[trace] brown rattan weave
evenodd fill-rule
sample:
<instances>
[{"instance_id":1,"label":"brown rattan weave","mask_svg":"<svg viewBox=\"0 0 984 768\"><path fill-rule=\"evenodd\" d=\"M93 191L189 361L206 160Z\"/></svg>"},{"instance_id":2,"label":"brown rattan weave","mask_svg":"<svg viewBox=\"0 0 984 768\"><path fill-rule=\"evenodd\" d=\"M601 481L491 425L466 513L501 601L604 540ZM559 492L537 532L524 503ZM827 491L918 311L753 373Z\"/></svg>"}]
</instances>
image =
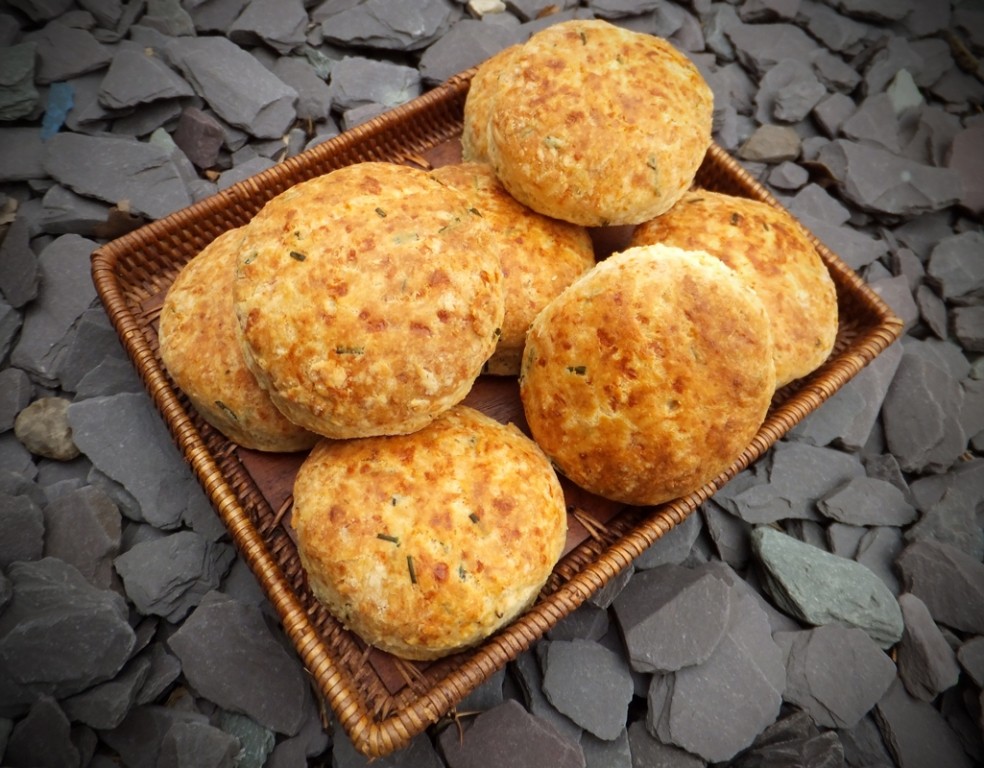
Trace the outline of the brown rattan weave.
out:
<instances>
[{"instance_id":1,"label":"brown rattan weave","mask_svg":"<svg viewBox=\"0 0 984 768\"><path fill-rule=\"evenodd\" d=\"M778 392L764 427L726 473L697 492L657 508L618 508L600 520L575 513L571 520L582 523L584 535L562 559L534 607L474 650L428 665L382 659L324 611L309 592L283 513L289 508L289 486L298 458L289 456L267 464L236 447L201 420L164 372L157 351L156 322L162 296L182 266L222 231L244 224L272 197L296 183L354 162L377 160L427 165L460 135L463 106L471 75L468 71L411 102L194 205L100 247L92 257L92 276L106 311L156 405L244 558L273 604L313 683L359 751L377 757L403 747L416 735L445 716L470 691L538 640L546 631L612 579L653 542L686 517L724 483L763 454L780 437L819 406L900 335L901 322L834 253L814 241L839 291L840 327L834 353L818 371ZM776 200L721 149L712 145L697 177L699 186L778 204Z\"/></svg>"}]
</instances>

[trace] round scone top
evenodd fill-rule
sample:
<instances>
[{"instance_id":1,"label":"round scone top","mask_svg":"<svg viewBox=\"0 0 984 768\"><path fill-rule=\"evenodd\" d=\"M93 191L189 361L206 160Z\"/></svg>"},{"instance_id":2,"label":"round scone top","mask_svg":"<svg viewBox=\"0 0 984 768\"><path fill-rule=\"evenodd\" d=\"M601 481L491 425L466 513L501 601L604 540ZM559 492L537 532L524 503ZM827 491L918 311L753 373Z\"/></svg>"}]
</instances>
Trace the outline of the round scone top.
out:
<instances>
[{"instance_id":1,"label":"round scone top","mask_svg":"<svg viewBox=\"0 0 984 768\"><path fill-rule=\"evenodd\" d=\"M317 436L287 419L274 405L248 369L238 342L238 326L234 310L232 294L236 260L244 234L243 229L233 229L222 234L210 243L181 270L165 297L159 322L159 344L162 361L174 381L205 420L239 445L256 450L290 452L309 448L317 441Z\"/></svg>"},{"instance_id":2,"label":"round scone top","mask_svg":"<svg viewBox=\"0 0 984 768\"><path fill-rule=\"evenodd\" d=\"M461 139L463 160L470 162L488 162L487 138L489 119L500 75L509 64L513 55L520 49L520 45L514 45L500 51L484 61L478 66L471 80L463 111L463 125Z\"/></svg>"},{"instance_id":3,"label":"round scone top","mask_svg":"<svg viewBox=\"0 0 984 768\"><path fill-rule=\"evenodd\" d=\"M838 330L838 306L835 286L816 249L800 225L788 212L759 201L705 190L689 191L670 211L634 229L631 245L665 244L688 250L702 250L718 258L741 275L762 299L772 324L777 387L810 373L826 360L833 348Z\"/></svg>"},{"instance_id":4,"label":"round scone top","mask_svg":"<svg viewBox=\"0 0 984 768\"><path fill-rule=\"evenodd\" d=\"M736 460L762 424L774 393L775 376L769 320L759 298L732 269L706 254L657 245L627 249L606 259L546 306L529 330L520 381L520 394L531 433L556 466L576 484L601 496L631 504L656 504L690 493L716 477Z\"/></svg>"},{"instance_id":5,"label":"round scone top","mask_svg":"<svg viewBox=\"0 0 984 768\"><path fill-rule=\"evenodd\" d=\"M505 311L498 343L485 368L486 373L498 375L516 375L519 371L527 329L540 310L573 281L595 264L593 243L586 228L543 216L516 201L499 182L491 166L485 163L463 163L440 167L432 172L436 178L467 195L482 214L492 231L491 245L499 257L505 280Z\"/></svg>"},{"instance_id":6,"label":"round scone top","mask_svg":"<svg viewBox=\"0 0 984 768\"><path fill-rule=\"evenodd\" d=\"M462 195L420 170L394 164L370 162L349 166L295 186L268 202L249 224L241 249L234 294L247 363L274 402L290 419L326 437L343 438L406 433L420 428L466 396L496 344L504 312L503 275L496 255L489 247L489 231L479 211Z\"/></svg>"},{"instance_id":7,"label":"round scone top","mask_svg":"<svg viewBox=\"0 0 984 768\"><path fill-rule=\"evenodd\" d=\"M599 20L577 20L556 24L532 36L510 60L498 78L489 120L488 154L504 186L521 202L546 215L588 226L639 224L669 209L690 186L710 144L713 94L693 63L663 38L623 29Z\"/></svg>"},{"instance_id":8,"label":"round scone top","mask_svg":"<svg viewBox=\"0 0 984 768\"><path fill-rule=\"evenodd\" d=\"M312 591L333 615L373 646L408 659L432 659L474 645L511 620L534 601L560 556L566 539L566 513L562 489L552 466L537 445L512 425L503 425L475 410L460 404L411 435L318 443L304 463L295 480L292 519L300 557Z\"/></svg>"}]
</instances>

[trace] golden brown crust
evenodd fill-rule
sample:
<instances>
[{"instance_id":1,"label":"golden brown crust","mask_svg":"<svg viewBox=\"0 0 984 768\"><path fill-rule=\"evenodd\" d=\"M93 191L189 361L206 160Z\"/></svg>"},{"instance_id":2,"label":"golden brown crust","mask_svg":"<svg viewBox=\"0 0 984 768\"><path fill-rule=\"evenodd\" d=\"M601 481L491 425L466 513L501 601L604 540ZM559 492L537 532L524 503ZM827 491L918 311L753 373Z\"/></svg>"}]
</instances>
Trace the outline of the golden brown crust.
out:
<instances>
[{"instance_id":1,"label":"golden brown crust","mask_svg":"<svg viewBox=\"0 0 984 768\"><path fill-rule=\"evenodd\" d=\"M276 408L247 367L238 343L237 323L233 305L232 291L236 260L244 233L242 229L234 229L219 235L182 269L166 295L161 312L159 331L160 355L171 377L206 421L235 442L245 447L265 451L296 451L310 448L317 439L316 435L291 422Z\"/></svg>"},{"instance_id":2,"label":"golden brown crust","mask_svg":"<svg viewBox=\"0 0 984 768\"><path fill-rule=\"evenodd\" d=\"M463 127L461 139L463 160L470 162L488 162L487 136L489 119L499 77L509 65L512 56L519 50L520 46L514 45L500 51L480 64L471 79L463 113Z\"/></svg>"},{"instance_id":3,"label":"golden brown crust","mask_svg":"<svg viewBox=\"0 0 984 768\"><path fill-rule=\"evenodd\" d=\"M465 396L494 348L504 312L503 277L497 256L490 250L488 229L477 210L460 194L420 170L392 164L369 162L349 166L292 187L268 203L248 225L235 283L235 304L248 364L277 406L295 422L328 437L339 438L404 433L419 429Z\"/></svg>"},{"instance_id":4,"label":"golden brown crust","mask_svg":"<svg viewBox=\"0 0 984 768\"><path fill-rule=\"evenodd\" d=\"M600 263L544 309L530 328L520 381L522 402L532 435L560 470L578 485L601 496L633 504L655 504L687 494L713 479L737 458L763 422L774 390L775 378L769 322L760 300L738 275L712 256L658 245L628 249Z\"/></svg>"},{"instance_id":5,"label":"golden brown crust","mask_svg":"<svg viewBox=\"0 0 984 768\"><path fill-rule=\"evenodd\" d=\"M556 24L534 35L512 57L497 79L487 138L489 158L506 188L520 201L545 215L589 226L641 223L667 210L690 186L711 141L712 92L692 62L664 39L630 31L599 20L577 20Z\"/></svg>"},{"instance_id":6,"label":"golden brown crust","mask_svg":"<svg viewBox=\"0 0 984 768\"><path fill-rule=\"evenodd\" d=\"M535 599L560 555L566 538L566 514L562 490L554 471L540 449L512 425L506 426L460 404L412 435L345 441L326 441L316 446L296 476L292 517L299 553L313 592L337 618L372 645L405 658L433 659L475 644L512 619Z\"/></svg>"},{"instance_id":7,"label":"golden brown crust","mask_svg":"<svg viewBox=\"0 0 984 768\"><path fill-rule=\"evenodd\" d=\"M479 210L492 231L492 246L500 259L505 281L505 313L496 350L485 366L486 372L498 375L516 375L519 371L527 329L538 312L553 298L595 263L592 240L586 228L543 216L516 201L500 183L490 165L483 163L463 163L439 168L432 172L435 177L466 195Z\"/></svg>"},{"instance_id":8,"label":"golden brown crust","mask_svg":"<svg viewBox=\"0 0 984 768\"><path fill-rule=\"evenodd\" d=\"M755 200L702 190L687 193L670 211L635 229L631 245L662 243L687 250L702 250L718 258L741 275L762 299L772 325L778 387L810 373L825 361L833 348L838 328L838 311L835 285L815 248L796 220L783 210Z\"/></svg>"}]
</instances>

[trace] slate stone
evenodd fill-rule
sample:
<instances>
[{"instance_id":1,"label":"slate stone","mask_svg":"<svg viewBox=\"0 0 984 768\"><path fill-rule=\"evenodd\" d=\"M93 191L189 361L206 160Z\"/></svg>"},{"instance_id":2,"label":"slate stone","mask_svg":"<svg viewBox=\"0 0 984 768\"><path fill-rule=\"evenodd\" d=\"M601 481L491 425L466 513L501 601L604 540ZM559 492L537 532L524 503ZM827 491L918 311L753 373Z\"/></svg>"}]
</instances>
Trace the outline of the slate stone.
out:
<instances>
[{"instance_id":1,"label":"slate stone","mask_svg":"<svg viewBox=\"0 0 984 768\"><path fill-rule=\"evenodd\" d=\"M842 557L855 559L860 540L867 530L862 526L839 523L834 522L827 526L826 531L827 548L832 554ZM786 532L802 540L815 546L820 546L809 539L800 537L795 531L787 528ZM795 523L810 524L810 521L791 521Z\"/></svg>"},{"instance_id":2,"label":"slate stone","mask_svg":"<svg viewBox=\"0 0 984 768\"><path fill-rule=\"evenodd\" d=\"M37 504L27 495L12 495L2 491L0 495L0 549L0 568L5 569L15 562L39 560L43 553L45 528L43 513Z\"/></svg>"},{"instance_id":3,"label":"slate stone","mask_svg":"<svg viewBox=\"0 0 984 768\"><path fill-rule=\"evenodd\" d=\"M623 732L626 723L628 706L633 694L633 686L628 664L617 654L592 640L553 640L545 648L542 690L554 706L587 731L604 740L614 740Z\"/></svg>"},{"instance_id":4,"label":"slate stone","mask_svg":"<svg viewBox=\"0 0 984 768\"><path fill-rule=\"evenodd\" d=\"M398 64L355 56L347 56L333 66L330 84L332 100L336 107L345 110L369 105L396 106L417 97L421 92L420 76L414 68Z\"/></svg>"},{"instance_id":5,"label":"slate stone","mask_svg":"<svg viewBox=\"0 0 984 768\"><path fill-rule=\"evenodd\" d=\"M961 130L960 119L934 106L924 105L911 114L904 115L900 123L903 148L902 154L914 162L943 168L946 164L946 157L954 138ZM958 196L961 190L957 189Z\"/></svg>"},{"instance_id":6,"label":"slate stone","mask_svg":"<svg viewBox=\"0 0 984 768\"><path fill-rule=\"evenodd\" d=\"M476 717L460 741L455 728L445 729L437 739L448 768L478 768L489 765L509 765L515 768L537 768L548 765L560 768L585 768L584 756L579 744L561 735L547 722L531 714L515 701L507 700L503 704Z\"/></svg>"},{"instance_id":7,"label":"slate stone","mask_svg":"<svg viewBox=\"0 0 984 768\"><path fill-rule=\"evenodd\" d=\"M960 645L956 652L956 656L960 665L977 687L984 687L984 635L971 638Z\"/></svg>"},{"instance_id":8,"label":"slate stone","mask_svg":"<svg viewBox=\"0 0 984 768\"><path fill-rule=\"evenodd\" d=\"M956 684L960 672L955 653L935 623L926 606L917 596L905 592L898 597L906 627L897 649L897 660L899 676L910 695L923 701L932 701L940 693Z\"/></svg>"},{"instance_id":9,"label":"slate stone","mask_svg":"<svg viewBox=\"0 0 984 768\"><path fill-rule=\"evenodd\" d=\"M172 39L167 45L166 54L181 71L195 90L223 120L257 138L278 138L285 133L296 116L294 106L298 94L265 68L256 58L226 38L197 38L185 37Z\"/></svg>"},{"instance_id":10,"label":"slate stone","mask_svg":"<svg viewBox=\"0 0 984 768\"><path fill-rule=\"evenodd\" d=\"M949 323L946 304L929 285L922 284L916 288L914 296L922 321L937 338L944 340L949 337L948 328Z\"/></svg>"},{"instance_id":11,"label":"slate stone","mask_svg":"<svg viewBox=\"0 0 984 768\"><path fill-rule=\"evenodd\" d=\"M295 735L304 722L308 683L298 658L284 650L282 643L271 633L258 608L242 604L217 592L207 594L167 643L181 662L184 676L197 692L227 710L244 714L279 733Z\"/></svg>"},{"instance_id":12,"label":"slate stone","mask_svg":"<svg viewBox=\"0 0 984 768\"><path fill-rule=\"evenodd\" d=\"M769 174L768 179L769 184L781 190L788 191L797 190L806 185L809 180L809 174L807 170L800 165L789 161L784 161L772 169Z\"/></svg>"},{"instance_id":13,"label":"slate stone","mask_svg":"<svg viewBox=\"0 0 984 768\"><path fill-rule=\"evenodd\" d=\"M41 768L56 768L80 764L81 756L71 737L71 723L57 703L51 696L41 696L32 705L26 716L14 725L9 737L4 755L5 764L11 766L37 766Z\"/></svg>"},{"instance_id":14,"label":"slate stone","mask_svg":"<svg viewBox=\"0 0 984 768\"><path fill-rule=\"evenodd\" d=\"M825 516L831 519L857 526L878 525L904 526L914 521L918 515L917 510L908 503L900 490L887 481L866 477L855 477L833 493L818 502L818 507Z\"/></svg>"},{"instance_id":15,"label":"slate stone","mask_svg":"<svg viewBox=\"0 0 984 768\"><path fill-rule=\"evenodd\" d=\"M931 251L927 268L927 274L939 289L944 300L984 297L984 268L979 257L984 247L984 234L977 231L969 231L957 234L953 234L941 240Z\"/></svg>"},{"instance_id":16,"label":"slate stone","mask_svg":"<svg viewBox=\"0 0 984 768\"><path fill-rule=\"evenodd\" d=\"M71 8L73 4L70 0L10 0L6 5L21 11L34 22L45 21L59 17Z\"/></svg>"},{"instance_id":17,"label":"slate stone","mask_svg":"<svg viewBox=\"0 0 984 768\"><path fill-rule=\"evenodd\" d=\"M228 29L228 38L241 46L248 46L263 42L284 56L306 43L305 29L308 23L308 15L301 0L290 0L286 3L275 0L262 0L246 4L242 12Z\"/></svg>"},{"instance_id":18,"label":"slate stone","mask_svg":"<svg viewBox=\"0 0 984 768\"><path fill-rule=\"evenodd\" d=\"M896 560L896 565L900 573L904 590L913 594L924 602L936 622L957 630L984 635L984 564L958 549L947 544L930 539L926 539L908 544Z\"/></svg>"},{"instance_id":19,"label":"slate stone","mask_svg":"<svg viewBox=\"0 0 984 768\"><path fill-rule=\"evenodd\" d=\"M0 272L0 292L12 307L19 309L38 296L39 288L39 269L36 256L30 247L29 240L29 228L28 219L18 215L10 224L0 244L0 264L3 268Z\"/></svg>"},{"instance_id":20,"label":"slate stone","mask_svg":"<svg viewBox=\"0 0 984 768\"><path fill-rule=\"evenodd\" d=\"M62 698L84 690L93 684L113 677L122 667L135 646L135 635L129 624L125 601L116 593L92 587L74 567L54 558L44 558L38 561L13 563L7 569L14 596L0 617L0 712L6 715L23 713L22 706L42 694Z\"/></svg>"},{"instance_id":21,"label":"slate stone","mask_svg":"<svg viewBox=\"0 0 984 768\"><path fill-rule=\"evenodd\" d=\"M183 710L175 706L146 705L133 708L116 728L99 733L100 739L119 755L125 765L135 768L157 768L161 747L165 736L175 723L195 723L208 724L208 718L199 712Z\"/></svg>"},{"instance_id":22,"label":"slate stone","mask_svg":"<svg viewBox=\"0 0 984 768\"><path fill-rule=\"evenodd\" d=\"M503 49L520 41L516 30L500 26L493 26L481 21L470 19L464 19L455 23L444 36L427 48L421 56L418 67L422 81L426 84L437 84L456 74L476 65Z\"/></svg>"},{"instance_id":23,"label":"slate stone","mask_svg":"<svg viewBox=\"0 0 984 768\"><path fill-rule=\"evenodd\" d=\"M141 687L136 693L135 704L140 705L148 704L158 700L180 675L181 667L179 660L167 651L163 642L155 642L150 645L143 655L149 662L148 672Z\"/></svg>"},{"instance_id":24,"label":"slate stone","mask_svg":"<svg viewBox=\"0 0 984 768\"><path fill-rule=\"evenodd\" d=\"M952 312L953 322L953 331L956 338L964 349L971 352L984 352L984 305L979 306L959 307Z\"/></svg>"},{"instance_id":25,"label":"slate stone","mask_svg":"<svg viewBox=\"0 0 984 768\"><path fill-rule=\"evenodd\" d=\"M60 183L78 193L123 206L135 213L153 218L161 218L178 209L190 204L191 200L178 166L170 152L150 144L130 139L105 136L87 136L71 133L61 133L49 140L43 163L49 174Z\"/></svg>"},{"instance_id":26,"label":"slate stone","mask_svg":"<svg viewBox=\"0 0 984 768\"><path fill-rule=\"evenodd\" d=\"M864 99L850 115L839 124L839 131L844 137L859 142L873 143L880 146L884 149L897 154L902 148L896 116L897 113L889 93L881 92Z\"/></svg>"},{"instance_id":27,"label":"slate stone","mask_svg":"<svg viewBox=\"0 0 984 768\"><path fill-rule=\"evenodd\" d=\"M39 130L35 127L0 127L0 182L16 182L45 178L46 172L42 163L44 149Z\"/></svg>"},{"instance_id":28,"label":"slate stone","mask_svg":"<svg viewBox=\"0 0 984 768\"><path fill-rule=\"evenodd\" d=\"M17 415L14 424L14 433L24 446L34 455L61 461L68 461L80 455L78 448L73 442L67 418L68 399L56 397L44 397L35 401Z\"/></svg>"},{"instance_id":29,"label":"slate stone","mask_svg":"<svg viewBox=\"0 0 984 768\"><path fill-rule=\"evenodd\" d=\"M973 763L961 746L957 736L939 712L930 704L911 697L900 682L896 680L874 710L874 716L886 745L899 768L912 768L916 766L944 766L955 768L970 767Z\"/></svg>"},{"instance_id":30,"label":"slate stone","mask_svg":"<svg viewBox=\"0 0 984 768\"><path fill-rule=\"evenodd\" d=\"M882 416L887 446L897 458L903 470L912 472L945 471L965 450L967 438L963 431L958 418L962 405L963 395L958 382L930 357L926 342L915 342L904 345L902 358L883 403Z\"/></svg>"},{"instance_id":31,"label":"slate stone","mask_svg":"<svg viewBox=\"0 0 984 768\"><path fill-rule=\"evenodd\" d=\"M796 159L800 155L801 143L799 135L791 127L767 124L759 127L739 149L738 155L741 159L756 162L779 163Z\"/></svg>"},{"instance_id":32,"label":"slate stone","mask_svg":"<svg viewBox=\"0 0 984 768\"><path fill-rule=\"evenodd\" d=\"M906 541L914 541L930 539L950 545L978 560L984 559L984 530L977 515L978 499L957 488L951 488L946 490L940 499L927 507L918 522L905 532Z\"/></svg>"},{"instance_id":33,"label":"slate stone","mask_svg":"<svg viewBox=\"0 0 984 768\"><path fill-rule=\"evenodd\" d=\"M851 728L874 707L896 678L896 667L889 658L862 629L832 623L813 629L790 633L777 633L776 642L787 648L785 700L807 712L818 726L829 728Z\"/></svg>"},{"instance_id":34,"label":"slate stone","mask_svg":"<svg viewBox=\"0 0 984 768\"><path fill-rule=\"evenodd\" d=\"M912 73L918 73L922 63L922 59L907 39L893 35L875 52L864 71L864 89L868 95L882 92L889 84L899 71L904 69Z\"/></svg>"},{"instance_id":35,"label":"slate stone","mask_svg":"<svg viewBox=\"0 0 984 768\"><path fill-rule=\"evenodd\" d=\"M735 48L736 56L741 63L761 77L771 68L784 59L808 59L812 53L818 49L818 44L797 26L786 23L732 25L725 31Z\"/></svg>"},{"instance_id":36,"label":"slate stone","mask_svg":"<svg viewBox=\"0 0 984 768\"><path fill-rule=\"evenodd\" d=\"M607 610L590 603L584 603L579 607L548 630L547 635L551 640L566 641L577 639L596 641L600 640L609 629L609 619Z\"/></svg>"},{"instance_id":37,"label":"slate stone","mask_svg":"<svg viewBox=\"0 0 984 768\"><path fill-rule=\"evenodd\" d=\"M175 142L193 164L202 169L213 167L218 159L225 137L223 126L215 117L195 107L189 107L183 110L172 137Z\"/></svg>"},{"instance_id":38,"label":"slate stone","mask_svg":"<svg viewBox=\"0 0 984 768\"><path fill-rule=\"evenodd\" d=\"M718 557L733 568L743 569L749 558L749 537L751 525L731 514L711 499L705 502L701 507L706 529L714 545Z\"/></svg>"},{"instance_id":39,"label":"slate stone","mask_svg":"<svg viewBox=\"0 0 984 768\"><path fill-rule=\"evenodd\" d=\"M759 527L754 530L751 537L753 551L762 569L764 590L778 607L808 624L816 626L837 622L862 629L881 647L890 647L901 637L903 626L901 612L894 596L876 575L859 563L832 555L768 527Z\"/></svg>"},{"instance_id":40,"label":"slate stone","mask_svg":"<svg viewBox=\"0 0 984 768\"><path fill-rule=\"evenodd\" d=\"M635 566L630 564L613 578L608 581L606 585L596 592L589 598L588 603L593 606L604 609L610 607L611 605L634 574L635 570Z\"/></svg>"},{"instance_id":41,"label":"slate stone","mask_svg":"<svg viewBox=\"0 0 984 768\"><path fill-rule=\"evenodd\" d=\"M979 122L963 129L953 138L945 164L961 178L961 193L959 204L972 213L980 216L984 210L984 166L978 148L984 140L984 123Z\"/></svg>"},{"instance_id":42,"label":"slate stone","mask_svg":"<svg viewBox=\"0 0 984 768\"><path fill-rule=\"evenodd\" d=\"M233 736L214 726L204 723L178 721L170 727L162 740L157 765L161 768L191 768L196 765L205 768L233 768L237 764L236 758L240 751L240 741Z\"/></svg>"},{"instance_id":43,"label":"slate stone","mask_svg":"<svg viewBox=\"0 0 984 768\"><path fill-rule=\"evenodd\" d=\"M326 41L343 46L373 48L398 51L415 51L426 47L444 35L458 16L458 12L450 0L417 0L411 5L396 6L383 0L363 0L355 3L347 3L336 11L330 7L323 13L319 8L311 15L312 21L320 22L323 36Z\"/></svg>"},{"instance_id":44,"label":"slate stone","mask_svg":"<svg viewBox=\"0 0 984 768\"><path fill-rule=\"evenodd\" d=\"M822 147L817 160L836 180L843 195L864 210L876 213L907 216L949 207L959 199L960 179L955 172L914 162L883 149L864 145L844 139L837 139Z\"/></svg>"},{"instance_id":45,"label":"slate stone","mask_svg":"<svg viewBox=\"0 0 984 768\"><path fill-rule=\"evenodd\" d=\"M681 669L671 674L654 676L649 695L648 730L665 743L672 743L710 762L728 760L752 743L757 735L778 717L785 681L782 652L772 639L768 618L749 595L735 595L728 630L715 651L705 663Z\"/></svg>"},{"instance_id":46,"label":"slate stone","mask_svg":"<svg viewBox=\"0 0 984 768\"><path fill-rule=\"evenodd\" d=\"M900 583L894 569L894 562L905 546L905 542L901 531L897 528L885 526L877 526L869 529L859 541L857 551L854 557L858 562L866 567L881 579L892 593L896 595L901 591Z\"/></svg>"},{"instance_id":47,"label":"slate stone","mask_svg":"<svg viewBox=\"0 0 984 768\"><path fill-rule=\"evenodd\" d=\"M33 392L33 385L25 372L17 368L9 367L0 370L0 432L8 431L13 428L15 416L30 403Z\"/></svg>"},{"instance_id":48,"label":"slate stone","mask_svg":"<svg viewBox=\"0 0 984 768\"><path fill-rule=\"evenodd\" d=\"M703 768L706 764L703 759L676 746L665 744L652 735L647 728L644 720L637 720L630 723L627 729L627 735L632 757L632 768Z\"/></svg>"},{"instance_id":49,"label":"slate stone","mask_svg":"<svg viewBox=\"0 0 984 768\"><path fill-rule=\"evenodd\" d=\"M117 395L92 398L74 402L68 410L75 442L96 468L113 480L122 484L138 506L135 511L121 506L129 515L138 514L138 519L166 530L176 528L193 509L209 507L207 498L193 476L148 397L143 393L124 393Z\"/></svg>"},{"instance_id":50,"label":"slate stone","mask_svg":"<svg viewBox=\"0 0 984 768\"><path fill-rule=\"evenodd\" d=\"M264 157L256 157L237 165L231 169L222 173L219 177L217 184L219 190L227 189L234 185L276 165L274 161Z\"/></svg>"},{"instance_id":51,"label":"slate stone","mask_svg":"<svg viewBox=\"0 0 984 768\"><path fill-rule=\"evenodd\" d=\"M862 78L855 69L845 62L841 57L821 48L810 56L811 62L819 80L827 86L828 90L849 94L854 92Z\"/></svg>"},{"instance_id":52,"label":"slate stone","mask_svg":"<svg viewBox=\"0 0 984 768\"><path fill-rule=\"evenodd\" d=\"M101 84L98 98L101 104L110 109L123 109L163 99L172 99L194 96L194 90L157 56L127 48L121 48L116 52Z\"/></svg>"},{"instance_id":53,"label":"slate stone","mask_svg":"<svg viewBox=\"0 0 984 768\"><path fill-rule=\"evenodd\" d=\"M126 665L120 673L111 680L96 685L78 694L68 697L61 702L66 714L74 722L78 722L97 729L112 729L119 725L134 704L136 696L146 679L150 669L150 662L148 658L138 657Z\"/></svg>"},{"instance_id":54,"label":"slate stone","mask_svg":"<svg viewBox=\"0 0 984 768\"><path fill-rule=\"evenodd\" d=\"M88 238L103 237L108 233L108 221L113 214L113 208L108 204L78 195L58 184L54 184L45 193L42 199L42 209L39 225L41 231L47 234L56 235L74 233Z\"/></svg>"},{"instance_id":55,"label":"slate stone","mask_svg":"<svg viewBox=\"0 0 984 768\"><path fill-rule=\"evenodd\" d=\"M169 36L191 36L195 34L194 22L178 0L147 0L147 7L145 15L141 17L140 21L142 25L149 27Z\"/></svg>"},{"instance_id":56,"label":"slate stone","mask_svg":"<svg viewBox=\"0 0 984 768\"><path fill-rule=\"evenodd\" d=\"M121 539L121 516L117 507L107 495L95 487L86 485L75 491L69 492L52 501L44 507L45 540L45 555L57 557L74 566L94 586L108 590L113 584L112 558L118 553Z\"/></svg>"},{"instance_id":57,"label":"slate stone","mask_svg":"<svg viewBox=\"0 0 984 768\"><path fill-rule=\"evenodd\" d=\"M562 738L578 743L583 733L583 729L554 707L542 690L542 675L540 663L537 658L541 645L535 649L524 652L517 657L513 665L516 680L522 700L530 714L548 723Z\"/></svg>"},{"instance_id":58,"label":"slate stone","mask_svg":"<svg viewBox=\"0 0 984 768\"><path fill-rule=\"evenodd\" d=\"M730 591L724 582L707 569L665 565L650 570L637 572L615 600L614 609L625 642L630 664L634 670L643 672L670 671L705 662L712 654L729 627Z\"/></svg>"},{"instance_id":59,"label":"slate stone","mask_svg":"<svg viewBox=\"0 0 984 768\"><path fill-rule=\"evenodd\" d=\"M779 121L789 123L802 121L827 93L825 86L815 77L809 67L804 67L804 71L789 82L781 86L775 93L772 110L772 117ZM782 66L782 61L778 66Z\"/></svg>"},{"instance_id":60,"label":"slate stone","mask_svg":"<svg viewBox=\"0 0 984 768\"><path fill-rule=\"evenodd\" d=\"M800 0L799 15L804 18L807 31L827 48L834 52L848 51L865 38L868 32L868 27L862 23L839 14L827 4L810 0Z\"/></svg>"},{"instance_id":61,"label":"slate stone","mask_svg":"<svg viewBox=\"0 0 984 768\"><path fill-rule=\"evenodd\" d=\"M681 564L686 560L692 549L695 541L702 530L702 521L701 516L695 513L689 515L658 539L634 560L634 566L638 569L643 570L667 564Z\"/></svg>"},{"instance_id":62,"label":"slate stone","mask_svg":"<svg viewBox=\"0 0 984 768\"><path fill-rule=\"evenodd\" d=\"M275 75L298 93L296 111L298 119L303 120L324 121L329 117L332 104L331 90L325 81L307 60L299 57L283 57L276 62L272 70Z\"/></svg>"},{"instance_id":63,"label":"slate stone","mask_svg":"<svg viewBox=\"0 0 984 768\"><path fill-rule=\"evenodd\" d=\"M30 117L38 107L40 102L40 95L34 84L37 43L27 42L0 48L0 104L0 121L11 121Z\"/></svg>"},{"instance_id":64,"label":"slate stone","mask_svg":"<svg viewBox=\"0 0 984 768\"><path fill-rule=\"evenodd\" d=\"M35 43L37 47L37 67L34 80L39 84L46 84L65 81L83 74L99 70L107 66L112 58L112 50L98 42L91 33L85 30L70 27L58 21L51 21L38 31L26 33L24 41Z\"/></svg>"},{"instance_id":65,"label":"slate stone","mask_svg":"<svg viewBox=\"0 0 984 768\"><path fill-rule=\"evenodd\" d=\"M209 542L193 531L183 530L158 539L137 544L114 559L114 565L123 581L127 596L143 615L159 615L173 622L179 622L199 603L205 594L217 587L235 555L231 547L227 544Z\"/></svg>"}]
</instances>

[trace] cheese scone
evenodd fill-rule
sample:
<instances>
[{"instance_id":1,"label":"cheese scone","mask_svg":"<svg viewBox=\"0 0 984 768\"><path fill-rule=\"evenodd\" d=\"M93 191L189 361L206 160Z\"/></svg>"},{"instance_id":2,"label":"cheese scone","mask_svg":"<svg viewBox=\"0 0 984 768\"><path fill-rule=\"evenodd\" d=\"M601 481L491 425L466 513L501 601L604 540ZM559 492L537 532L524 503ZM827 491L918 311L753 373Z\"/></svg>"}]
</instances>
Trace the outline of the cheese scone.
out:
<instances>
[{"instance_id":1,"label":"cheese scone","mask_svg":"<svg viewBox=\"0 0 984 768\"><path fill-rule=\"evenodd\" d=\"M244 447L263 451L290 452L311 448L318 436L289 421L274 405L248 368L238 342L238 331L232 295L235 264L245 232L238 227L219 235L183 268L166 294L160 316L159 341L161 358L170 376L205 420L233 441Z\"/></svg>"},{"instance_id":2,"label":"cheese scone","mask_svg":"<svg viewBox=\"0 0 984 768\"><path fill-rule=\"evenodd\" d=\"M277 407L294 422L327 437L344 438L413 432L464 398L496 346L504 313L504 287L501 266L489 243L489 227L466 197L421 170L380 161L354 164L296 185L268 202L249 224L241 248L233 291L246 362Z\"/></svg>"},{"instance_id":3,"label":"cheese scone","mask_svg":"<svg viewBox=\"0 0 984 768\"><path fill-rule=\"evenodd\" d=\"M540 448L512 425L505 426L475 410L459 404L413 435L319 442L301 467L295 481L292 521L300 557L312 592L337 619L373 646L407 659L432 659L472 646L507 623L534 601L561 554L566 538L566 510L560 482Z\"/></svg>"},{"instance_id":4,"label":"cheese scone","mask_svg":"<svg viewBox=\"0 0 984 768\"><path fill-rule=\"evenodd\" d=\"M603 261L545 307L530 327L520 380L520 394L531 434L562 473L581 487L603 497L637 505L656 504L688 494L716 477L736 460L763 423L776 385L770 324L762 302L737 273L710 255L658 245L630 248Z\"/></svg>"}]
</instances>

